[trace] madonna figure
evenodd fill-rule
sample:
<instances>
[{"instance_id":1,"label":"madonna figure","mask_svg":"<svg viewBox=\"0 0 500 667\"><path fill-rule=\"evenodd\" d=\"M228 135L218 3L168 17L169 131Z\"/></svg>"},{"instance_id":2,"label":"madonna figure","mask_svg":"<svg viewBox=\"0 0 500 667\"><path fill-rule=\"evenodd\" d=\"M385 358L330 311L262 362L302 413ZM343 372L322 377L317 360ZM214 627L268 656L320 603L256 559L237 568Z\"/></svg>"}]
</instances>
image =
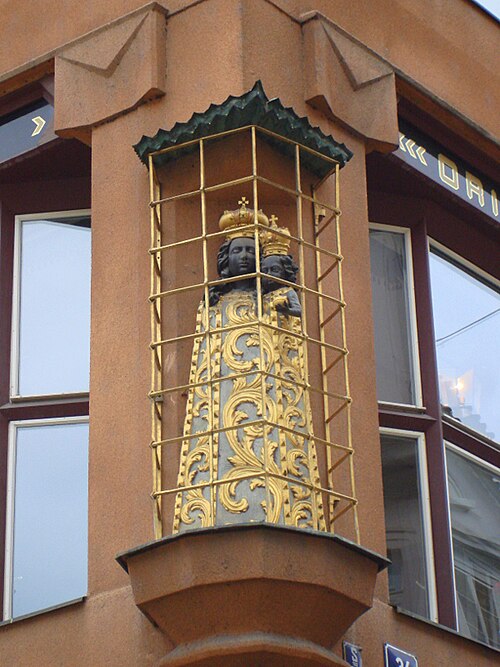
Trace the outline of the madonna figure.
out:
<instances>
[{"instance_id":1,"label":"madonna figure","mask_svg":"<svg viewBox=\"0 0 500 667\"><path fill-rule=\"evenodd\" d=\"M253 222L254 214L242 199L240 210L224 212L219 222L220 229L226 232L226 238L218 253L217 264L219 276L228 281L211 288L208 309L203 299L198 309L191 365L178 479L178 487L187 489L178 492L175 499L174 532L239 523L262 522L319 527L319 503L311 498L311 482L305 470L313 462L304 436L282 438L278 426L282 420L281 410L286 407L286 423L303 431L308 426L295 415L306 403L292 399L287 383L275 380L281 371L287 373L286 379L293 380L289 365L294 365L297 352L285 352L291 363L282 363L273 335L265 325L264 311L294 307L283 301L275 305L267 295L259 308L255 279L256 253ZM259 210L258 222L261 227L269 227L269 219ZM263 316L259 327L259 309ZM279 315L293 320L292 315Z\"/></svg>"},{"instance_id":2,"label":"madonna figure","mask_svg":"<svg viewBox=\"0 0 500 667\"><path fill-rule=\"evenodd\" d=\"M272 372L274 377L272 392L279 407L279 418L278 425L273 434L279 444L282 474L286 475L290 480L285 501L285 524L325 530L325 524L315 443L313 437L312 413L307 385L304 344L301 322L302 309L297 293L292 287L279 282L273 278L295 283L298 267L289 253L290 235L288 228L279 228L274 225L261 235L262 247L262 272L268 275L261 281L264 294L263 320L271 326L267 329L273 354Z\"/></svg>"}]
</instances>

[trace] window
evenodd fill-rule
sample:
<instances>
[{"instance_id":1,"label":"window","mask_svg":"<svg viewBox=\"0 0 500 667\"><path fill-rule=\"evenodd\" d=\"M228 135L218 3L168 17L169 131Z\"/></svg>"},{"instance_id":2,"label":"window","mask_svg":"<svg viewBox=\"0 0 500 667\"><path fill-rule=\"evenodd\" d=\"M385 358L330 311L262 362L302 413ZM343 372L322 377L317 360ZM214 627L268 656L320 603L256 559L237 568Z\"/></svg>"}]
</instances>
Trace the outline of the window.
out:
<instances>
[{"instance_id":1,"label":"window","mask_svg":"<svg viewBox=\"0 0 500 667\"><path fill-rule=\"evenodd\" d=\"M392 603L404 609L410 609L421 616L436 619L430 526L428 511L425 452L422 434L385 429L381 433L381 445L384 492L384 505L388 556L391 561L389 568L389 580L390 596Z\"/></svg>"},{"instance_id":2,"label":"window","mask_svg":"<svg viewBox=\"0 0 500 667\"><path fill-rule=\"evenodd\" d=\"M370 247L373 297L376 307L373 314L374 318L377 376L377 396L380 401L392 403L414 405L420 402L420 393L417 357L415 346L414 323L414 308L411 285L411 255L409 251L409 233L404 230L392 230L378 226L373 228L370 234Z\"/></svg>"},{"instance_id":3,"label":"window","mask_svg":"<svg viewBox=\"0 0 500 667\"><path fill-rule=\"evenodd\" d=\"M500 279L494 248L498 247L499 225L488 212L461 202L455 194L431 182L392 155L385 157L372 154L367 160L369 198L371 266L379 411L385 504L387 546L392 563L389 573L390 600L397 607L457 630L463 635L498 648L500 566L499 555L500 516L499 505L500 456L498 406L500 402ZM477 165L468 171L479 173Z\"/></svg>"},{"instance_id":4,"label":"window","mask_svg":"<svg viewBox=\"0 0 500 667\"><path fill-rule=\"evenodd\" d=\"M500 649L500 476L498 470L448 444L446 451L451 520L459 631L468 636Z\"/></svg>"},{"instance_id":5,"label":"window","mask_svg":"<svg viewBox=\"0 0 500 667\"><path fill-rule=\"evenodd\" d=\"M87 501L88 421L76 416L63 419L18 420L10 422L9 435L4 603L4 620L16 618L82 597L86 594L87 566ZM44 397L60 400L64 397L88 392L90 315L90 219L86 211L16 216L15 232L11 364L11 401L19 402Z\"/></svg>"},{"instance_id":6,"label":"window","mask_svg":"<svg viewBox=\"0 0 500 667\"><path fill-rule=\"evenodd\" d=\"M79 142L57 138L52 131L53 100L38 83L24 92L17 112L13 98L0 102L0 131L9 136L8 151L0 156L0 503L0 606L4 623L82 598L87 590L87 507L90 284L90 149Z\"/></svg>"},{"instance_id":7,"label":"window","mask_svg":"<svg viewBox=\"0 0 500 667\"><path fill-rule=\"evenodd\" d=\"M87 589L87 493L88 423L79 417L53 420L30 420L10 423L9 482L7 507L8 523L4 609L4 619L16 618L83 597Z\"/></svg>"},{"instance_id":8,"label":"window","mask_svg":"<svg viewBox=\"0 0 500 667\"><path fill-rule=\"evenodd\" d=\"M11 397L89 392L90 293L90 218L81 211L63 214L19 216L16 221L12 354L11 375Z\"/></svg>"},{"instance_id":9,"label":"window","mask_svg":"<svg viewBox=\"0 0 500 667\"><path fill-rule=\"evenodd\" d=\"M478 275L438 249L432 244L429 258L440 398L444 413L493 440L500 439L500 379L498 371L498 337L500 333L500 293Z\"/></svg>"}]
</instances>

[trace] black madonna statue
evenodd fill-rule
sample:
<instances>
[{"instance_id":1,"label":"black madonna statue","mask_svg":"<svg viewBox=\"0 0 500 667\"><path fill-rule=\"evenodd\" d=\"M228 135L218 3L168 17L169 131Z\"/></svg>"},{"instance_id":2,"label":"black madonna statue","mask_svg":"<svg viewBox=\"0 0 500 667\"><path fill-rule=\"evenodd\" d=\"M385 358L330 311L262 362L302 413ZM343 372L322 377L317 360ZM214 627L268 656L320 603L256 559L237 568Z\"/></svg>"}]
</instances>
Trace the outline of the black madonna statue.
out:
<instances>
[{"instance_id":1,"label":"black madonna statue","mask_svg":"<svg viewBox=\"0 0 500 667\"><path fill-rule=\"evenodd\" d=\"M324 530L324 522L309 399L306 387L300 317L300 302L294 289L272 281L272 276L294 282L297 268L283 243L283 236L274 234L266 215L259 210L262 268L271 277L262 279L263 297L259 308L255 277L256 257L253 210L247 208L244 198L236 211L225 211L219 222L220 229L226 232L226 238L218 253L217 266L220 278L231 279L210 289L208 310L203 299L198 309L195 340L191 360L188 395L177 487L187 489L176 494L173 531L178 532L204 527L253 522L266 522Z\"/></svg>"}]
</instances>

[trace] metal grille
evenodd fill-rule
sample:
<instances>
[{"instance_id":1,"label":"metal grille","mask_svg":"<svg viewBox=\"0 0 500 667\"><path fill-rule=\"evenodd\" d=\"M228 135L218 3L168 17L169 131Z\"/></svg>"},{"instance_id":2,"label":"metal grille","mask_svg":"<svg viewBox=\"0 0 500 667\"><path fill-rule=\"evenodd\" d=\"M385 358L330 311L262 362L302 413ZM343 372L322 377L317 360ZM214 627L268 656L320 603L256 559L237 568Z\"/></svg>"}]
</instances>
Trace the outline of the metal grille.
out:
<instances>
[{"instance_id":1,"label":"metal grille","mask_svg":"<svg viewBox=\"0 0 500 667\"><path fill-rule=\"evenodd\" d=\"M246 507L240 489L260 488L260 506L264 521L352 534L360 543L354 483L346 323L340 235L339 163L263 128L248 126L163 149L149 155L151 230L151 379L154 528L156 538L182 529L222 525L217 517L221 501L234 505L235 524L259 520ZM215 247L225 239L225 232L218 229L215 211L219 202L229 209L236 201L248 203L254 219L241 230L253 236L256 250L254 271L244 277L255 280L255 308L250 322L224 322L210 305L210 288L239 280L241 276L221 278L215 274ZM291 252L299 265L297 282L278 277L274 280L284 290L293 288L300 300L302 315L292 327L274 314L263 288L261 238L267 227L258 220L259 209L272 214L277 206L280 211L279 221L290 229ZM259 443L259 464L233 465L230 476L220 474L221 440L239 438L243 427L237 417L222 421L225 386L260 386L260 407L244 421L244 433L252 432ZM243 369L220 375L220 349L230 334L244 333L254 341L256 352L251 370ZM277 345L284 335L294 350L294 364L303 371L292 380L270 363L266 351L271 340ZM300 392L306 428L296 429L279 411L291 391ZM304 151L329 164L328 174L319 180L303 167ZM310 475L296 475L289 442L295 443L295 451L306 450ZM205 427L201 430L193 427L196 395L203 394ZM226 178L232 164L220 169L221 156L234 155L236 149L237 178ZM305 513L293 501L306 497L311 508ZM197 377L196 358L208 360L201 377ZM188 471L186 459L199 456L199 468ZM273 154L284 170L266 167ZM269 410L270 393L277 400L277 410ZM190 497L191 515L184 507ZM277 239L284 233L276 228ZM202 299L197 311L193 304Z\"/></svg>"}]
</instances>

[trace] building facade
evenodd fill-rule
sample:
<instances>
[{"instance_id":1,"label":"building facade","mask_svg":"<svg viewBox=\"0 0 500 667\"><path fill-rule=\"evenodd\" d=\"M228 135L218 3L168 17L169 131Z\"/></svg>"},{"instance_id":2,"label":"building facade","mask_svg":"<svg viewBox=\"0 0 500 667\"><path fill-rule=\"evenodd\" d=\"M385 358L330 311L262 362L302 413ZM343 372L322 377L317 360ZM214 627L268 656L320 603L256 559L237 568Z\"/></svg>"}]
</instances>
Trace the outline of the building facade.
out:
<instances>
[{"instance_id":1,"label":"building facade","mask_svg":"<svg viewBox=\"0 0 500 667\"><path fill-rule=\"evenodd\" d=\"M499 262L498 21L469 0L342 2L294 0L209 0L139 3L132 0L82 4L67 2L2 3L0 33L0 481L1 663L9 666L144 665L492 665L500 647Z\"/></svg>"}]
</instances>

